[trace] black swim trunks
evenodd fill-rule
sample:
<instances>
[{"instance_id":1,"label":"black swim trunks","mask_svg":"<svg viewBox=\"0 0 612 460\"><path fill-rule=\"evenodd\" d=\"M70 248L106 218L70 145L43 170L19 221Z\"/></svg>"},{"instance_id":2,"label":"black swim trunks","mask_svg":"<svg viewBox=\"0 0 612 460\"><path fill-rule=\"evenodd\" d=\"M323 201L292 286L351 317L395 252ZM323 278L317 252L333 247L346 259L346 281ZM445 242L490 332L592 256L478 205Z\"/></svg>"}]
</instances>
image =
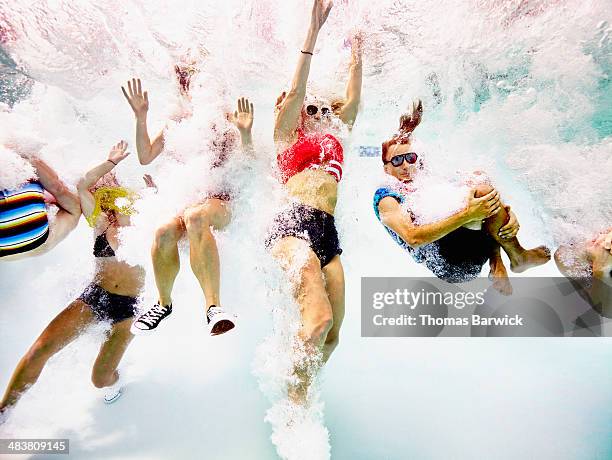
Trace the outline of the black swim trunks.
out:
<instances>
[{"instance_id":1,"label":"black swim trunks","mask_svg":"<svg viewBox=\"0 0 612 460\"><path fill-rule=\"evenodd\" d=\"M484 230L472 230L461 227L442 238L421 248L420 254L424 257L423 263L439 278L450 283L460 283L469 281L479 276L483 266L489 259L496 244L495 240Z\"/></svg>"},{"instance_id":2,"label":"black swim trunks","mask_svg":"<svg viewBox=\"0 0 612 460\"><path fill-rule=\"evenodd\" d=\"M266 240L266 247L270 248L281 238L291 236L307 241L319 260L322 267L326 266L335 256L342 253L335 224L334 216L318 209L301 204L295 204L278 214L274 219Z\"/></svg>"},{"instance_id":3,"label":"black swim trunks","mask_svg":"<svg viewBox=\"0 0 612 460\"><path fill-rule=\"evenodd\" d=\"M138 298L110 293L96 284L92 282L78 298L89 306L93 312L100 321L110 321L112 325L134 316L135 307L138 302Z\"/></svg>"}]
</instances>

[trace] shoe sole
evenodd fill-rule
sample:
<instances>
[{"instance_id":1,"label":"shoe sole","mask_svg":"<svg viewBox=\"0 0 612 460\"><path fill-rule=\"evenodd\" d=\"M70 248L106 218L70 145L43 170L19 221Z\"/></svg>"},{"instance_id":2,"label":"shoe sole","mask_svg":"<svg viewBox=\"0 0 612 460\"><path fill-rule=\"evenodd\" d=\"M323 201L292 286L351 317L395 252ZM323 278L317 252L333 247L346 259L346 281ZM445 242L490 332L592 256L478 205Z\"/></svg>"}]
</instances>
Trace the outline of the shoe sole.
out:
<instances>
[{"instance_id":1,"label":"shoe sole","mask_svg":"<svg viewBox=\"0 0 612 460\"><path fill-rule=\"evenodd\" d=\"M109 400L110 399L103 398L104 403L108 405L109 405L115 402L122 396L123 392L123 391L120 390L113 398Z\"/></svg>"},{"instance_id":2,"label":"shoe sole","mask_svg":"<svg viewBox=\"0 0 612 460\"><path fill-rule=\"evenodd\" d=\"M235 324L232 320L228 319L221 319L215 323L210 329L210 335L215 336L223 334L235 328Z\"/></svg>"}]
</instances>

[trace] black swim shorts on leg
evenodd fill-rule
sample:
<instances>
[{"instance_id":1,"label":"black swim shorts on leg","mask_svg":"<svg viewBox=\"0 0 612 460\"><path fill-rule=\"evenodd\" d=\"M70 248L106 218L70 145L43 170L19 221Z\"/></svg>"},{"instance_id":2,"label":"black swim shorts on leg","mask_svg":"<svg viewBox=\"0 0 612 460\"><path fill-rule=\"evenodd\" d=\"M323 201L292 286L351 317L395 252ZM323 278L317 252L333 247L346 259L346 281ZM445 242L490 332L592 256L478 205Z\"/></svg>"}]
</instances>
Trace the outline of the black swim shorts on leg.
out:
<instances>
[{"instance_id":1,"label":"black swim shorts on leg","mask_svg":"<svg viewBox=\"0 0 612 460\"><path fill-rule=\"evenodd\" d=\"M310 247L317 256L323 268L336 256L342 253L335 224L334 216L318 209L301 204L294 204L290 207L278 214L274 219L266 240L266 247L270 248L279 240L285 237L290 236L302 239L308 242Z\"/></svg>"},{"instance_id":2,"label":"black swim shorts on leg","mask_svg":"<svg viewBox=\"0 0 612 460\"><path fill-rule=\"evenodd\" d=\"M100 321L109 321L113 324L123 321L134 316L135 307L138 302L138 298L110 293L93 282L84 291L78 298L89 306L93 312Z\"/></svg>"}]
</instances>

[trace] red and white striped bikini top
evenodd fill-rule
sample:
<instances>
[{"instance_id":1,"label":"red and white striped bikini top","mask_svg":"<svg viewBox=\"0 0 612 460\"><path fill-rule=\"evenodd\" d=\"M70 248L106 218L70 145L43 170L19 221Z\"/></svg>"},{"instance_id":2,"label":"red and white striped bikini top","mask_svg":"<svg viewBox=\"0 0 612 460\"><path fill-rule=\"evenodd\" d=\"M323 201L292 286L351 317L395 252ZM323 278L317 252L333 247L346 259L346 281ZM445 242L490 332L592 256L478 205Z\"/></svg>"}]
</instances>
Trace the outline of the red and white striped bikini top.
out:
<instances>
[{"instance_id":1,"label":"red and white striped bikini top","mask_svg":"<svg viewBox=\"0 0 612 460\"><path fill-rule=\"evenodd\" d=\"M285 183L294 175L306 169L322 169L333 176L338 183L342 177L343 155L343 148L340 142L331 134L322 134L316 133L306 134L300 129L298 129L298 139L293 145L277 155L277 161L281 176L281 182Z\"/></svg>"}]
</instances>

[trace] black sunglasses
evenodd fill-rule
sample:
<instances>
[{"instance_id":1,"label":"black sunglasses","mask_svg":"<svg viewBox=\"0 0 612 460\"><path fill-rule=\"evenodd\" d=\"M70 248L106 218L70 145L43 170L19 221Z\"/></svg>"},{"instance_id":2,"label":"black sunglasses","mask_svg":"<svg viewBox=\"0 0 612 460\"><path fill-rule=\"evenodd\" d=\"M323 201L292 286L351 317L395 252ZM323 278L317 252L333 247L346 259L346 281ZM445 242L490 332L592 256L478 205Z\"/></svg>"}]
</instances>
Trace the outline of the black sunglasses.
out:
<instances>
[{"instance_id":1,"label":"black sunglasses","mask_svg":"<svg viewBox=\"0 0 612 460\"><path fill-rule=\"evenodd\" d=\"M310 116L311 116L315 115L318 111L319 110L317 106L313 105L308 105L306 108L306 113ZM326 107L322 107L321 110L321 115L324 116L328 115L330 112L330 108Z\"/></svg>"},{"instance_id":2,"label":"black sunglasses","mask_svg":"<svg viewBox=\"0 0 612 460\"><path fill-rule=\"evenodd\" d=\"M413 164L417 162L418 157L417 153L413 152L408 152L404 154L397 155L391 158L391 160L383 162L386 164L391 163L394 167L398 167L402 165L405 160L409 164Z\"/></svg>"}]
</instances>

